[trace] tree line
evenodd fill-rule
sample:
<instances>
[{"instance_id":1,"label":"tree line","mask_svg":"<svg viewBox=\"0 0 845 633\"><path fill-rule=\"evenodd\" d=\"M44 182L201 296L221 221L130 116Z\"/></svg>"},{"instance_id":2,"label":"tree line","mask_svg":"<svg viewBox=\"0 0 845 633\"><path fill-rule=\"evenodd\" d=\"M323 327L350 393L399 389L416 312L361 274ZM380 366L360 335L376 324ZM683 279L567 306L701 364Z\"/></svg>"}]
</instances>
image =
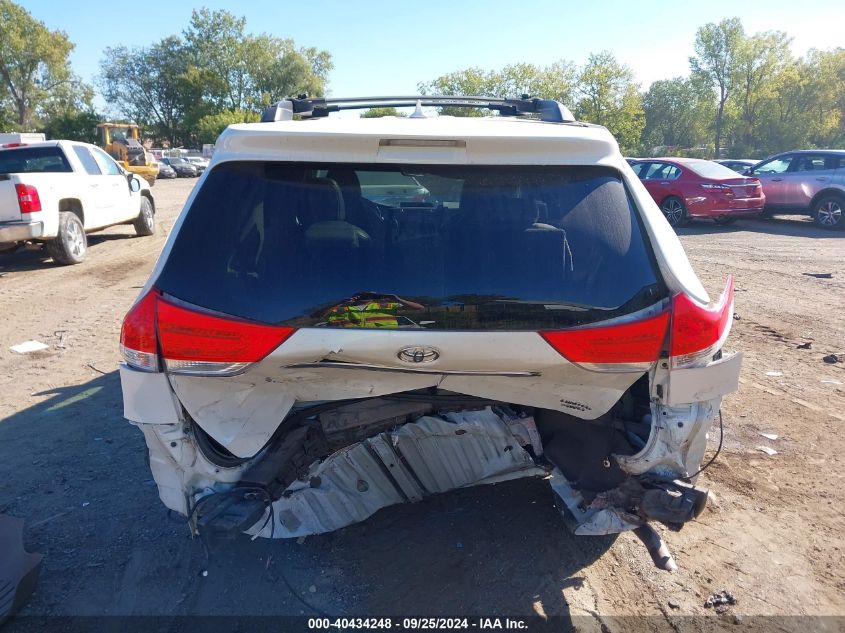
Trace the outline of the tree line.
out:
<instances>
[{"instance_id":1,"label":"tree line","mask_svg":"<svg viewBox=\"0 0 845 633\"><path fill-rule=\"evenodd\" d=\"M707 24L697 30L688 75L656 81L645 90L636 82L634 71L608 51L590 54L583 66L564 59L545 66L517 62L500 69L464 68L418 84L421 94L508 96L528 95L556 99L570 106L579 120L605 125L615 136L626 155L677 154L705 157L722 156L759 158L788 148L845 147L845 49L812 50L802 57L792 55L789 35L781 30L747 34L738 18ZM325 95L333 63L330 52L296 45L293 40L248 32L245 19L224 10L196 9L184 30L143 47L107 46L94 87L86 84L72 70L68 59L74 45L63 31L52 31L11 0L0 0L0 130L42 130L51 137L93 141L95 124L106 117L92 106L96 89L116 118L139 123L156 143L190 147L213 142L227 124L255 121L264 107L284 97L303 93ZM397 113L388 108L366 111L362 117ZM443 113L463 116L481 113L443 108Z\"/></svg>"}]
</instances>

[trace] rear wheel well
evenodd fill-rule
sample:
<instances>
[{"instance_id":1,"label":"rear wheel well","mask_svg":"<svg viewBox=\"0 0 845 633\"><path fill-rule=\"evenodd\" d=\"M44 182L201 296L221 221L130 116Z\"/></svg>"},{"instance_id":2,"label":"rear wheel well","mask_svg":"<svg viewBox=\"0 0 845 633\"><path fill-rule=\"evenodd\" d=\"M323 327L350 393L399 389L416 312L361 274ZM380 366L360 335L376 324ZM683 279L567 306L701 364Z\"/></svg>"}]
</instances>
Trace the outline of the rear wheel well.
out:
<instances>
[{"instance_id":1,"label":"rear wheel well","mask_svg":"<svg viewBox=\"0 0 845 633\"><path fill-rule=\"evenodd\" d=\"M63 199L59 201L59 212L69 212L75 214L85 227L84 211L80 201L77 199Z\"/></svg>"},{"instance_id":2,"label":"rear wheel well","mask_svg":"<svg viewBox=\"0 0 845 633\"><path fill-rule=\"evenodd\" d=\"M838 189L829 188L821 191L814 196L809 205L808 212L812 213L820 199L827 196L833 196L845 201L845 192Z\"/></svg>"}]
</instances>

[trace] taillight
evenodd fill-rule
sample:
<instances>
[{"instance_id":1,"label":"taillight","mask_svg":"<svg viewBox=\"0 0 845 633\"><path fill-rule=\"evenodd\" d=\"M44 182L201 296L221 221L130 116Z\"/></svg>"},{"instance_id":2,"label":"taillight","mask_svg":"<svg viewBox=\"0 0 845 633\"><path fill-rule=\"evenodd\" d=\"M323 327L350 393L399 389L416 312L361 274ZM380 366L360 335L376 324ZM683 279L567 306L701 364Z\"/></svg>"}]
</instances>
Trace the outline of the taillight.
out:
<instances>
[{"instance_id":1,"label":"taillight","mask_svg":"<svg viewBox=\"0 0 845 633\"><path fill-rule=\"evenodd\" d=\"M121 349L128 364L141 370L158 371L157 356L153 365L146 356L141 356L142 364L137 363L138 354L160 351L166 371L177 374L232 375L241 371L248 365L261 360L281 344L294 332L293 328L257 324L230 317L217 316L179 305L164 298L155 289L135 306L126 317L121 337ZM134 335L136 331L153 332L153 342L151 347L147 338ZM146 350L132 347L131 342L146 343Z\"/></svg>"},{"instance_id":2,"label":"taillight","mask_svg":"<svg viewBox=\"0 0 845 633\"><path fill-rule=\"evenodd\" d=\"M120 345L121 354L129 365L142 371L156 372L160 370L158 358L158 345L156 331L156 311L159 295L158 291L153 290L134 305L124 319L121 330Z\"/></svg>"},{"instance_id":3,"label":"taillight","mask_svg":"<svg viewBox=\"0 0 845 633\"><path fill-rule=\"evenodd\" d=\"M33 185L20 184L16 184L15 188L21 213L32 213L41 211L42 209L40 198L37 190Z\"/></svg>"},{"instance_id":4,"label":"taillight","mask_svg":"<svg viewBox=\"0 0 845 633\"><path fill-rule=\"evenodd\" d=\"M717 302L705 307L682 293L673 297L670 339L670 354L673 367L681 367L693 365L706 361L720 349L729 334L732 321L734 292L733 278L729 276L724 291Z\"/></svg>"},{"instance_id":5,"label":"taillight","mask_svg":"<svg viewBox=\"0 0 845 633\"><path fill-rule=\"evenodd\" d=\"M700 186L705 189L706 189L720 193L728 197L733 197L734 193L731 187L727 185L714 183L702 183Z\"/></svg>"},{"instance_id":6,"label":"taillight","mask_svg":"<svg viewBox=\"0 0 845 633\"><path fill-rule=\"evenodd\" d=\"M729 334L733 311L733 278L729 277L724 292L715 304L704 306L681 292L673 297L670 309L644 319L619 324L540 332L541 336L557 351L568 360L600 371L629 371L639 369L659 359L666 344L668 331L668 350L673 368L686 367L708 361L721 347Z\"/></svg>"},{"instance_id":7,"label":"taillight","mask_svg":"<svg viewBox=\"0 0 845 633\"><path fill-rule=\"evenodd\" d=\"M610 364L617 365L651 363L658 359L665 339L669 320L669 312L665 311L655 316L636 321L614 325L540 332L541 336L557 351L571 362L589 364Z\"/></svg>"}]
</instances>

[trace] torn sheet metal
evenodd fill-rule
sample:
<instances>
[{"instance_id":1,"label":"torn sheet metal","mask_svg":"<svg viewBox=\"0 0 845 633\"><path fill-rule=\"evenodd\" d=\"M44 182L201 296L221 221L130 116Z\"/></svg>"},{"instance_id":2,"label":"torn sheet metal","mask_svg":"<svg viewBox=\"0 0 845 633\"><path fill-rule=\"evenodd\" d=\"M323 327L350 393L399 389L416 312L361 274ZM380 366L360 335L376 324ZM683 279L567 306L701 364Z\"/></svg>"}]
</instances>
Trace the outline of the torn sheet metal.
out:
<instances>
[{"instance_id":1,"label":"torn sheet metal","mask_svg":"<svg viewBox=\"0 0 845 633\"><path fill-rule=\"evenodd\" d=\"M585 506L584 500L580 493L573 489L560 470L556 467L549 478L549 482L553 490L565 505L568 512L562 509L561 513L570 529L577 535L604 535L618 533L635 529L644 523L639 518L613 507L592 505Z\"/></svg>"},{"instance_id":2,"label":"torn sheet metal","mask_svg":"<svg viewBox=\"0 0 845 633\"><path fill-rule=\"evenodd\" d=\"M312 465L307 476L291 484L281 498L273 503L274 521L263 517L248 533L267 537L288 538L329 532L365 519L384 507L467 486L526 476L544 476L546 471L536 466L530 454L520 446L522 440L511 430L514 423L530 439L536 428L531 418L519 418L516 422L488 407L484 410L447 413L440 416L423 416L416 421L345 448Z\"/></svg>"}]
</instances>

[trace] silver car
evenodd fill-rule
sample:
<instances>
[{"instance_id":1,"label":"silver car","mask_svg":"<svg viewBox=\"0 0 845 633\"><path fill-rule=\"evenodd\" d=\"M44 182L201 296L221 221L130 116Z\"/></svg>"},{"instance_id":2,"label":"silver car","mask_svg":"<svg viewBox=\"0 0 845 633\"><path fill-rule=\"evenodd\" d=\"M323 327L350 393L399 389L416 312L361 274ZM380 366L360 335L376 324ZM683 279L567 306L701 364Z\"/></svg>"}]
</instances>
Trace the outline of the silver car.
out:
<instances>
[{"instance_id":1,"label":"silver car","mask_svg":"<svg viewBox=\"0 0 845 633\"><path fill-rule=\"evenodd\" d=\"M830 229L842 229L845 225L843 210L845 206L845 150L800 150L775 155L757 164L748 171L748 175L756 177L761 181L766 198L766 214L783 213L801 213L811 215L818 226Z\"/></svg>"}]
</instances>

